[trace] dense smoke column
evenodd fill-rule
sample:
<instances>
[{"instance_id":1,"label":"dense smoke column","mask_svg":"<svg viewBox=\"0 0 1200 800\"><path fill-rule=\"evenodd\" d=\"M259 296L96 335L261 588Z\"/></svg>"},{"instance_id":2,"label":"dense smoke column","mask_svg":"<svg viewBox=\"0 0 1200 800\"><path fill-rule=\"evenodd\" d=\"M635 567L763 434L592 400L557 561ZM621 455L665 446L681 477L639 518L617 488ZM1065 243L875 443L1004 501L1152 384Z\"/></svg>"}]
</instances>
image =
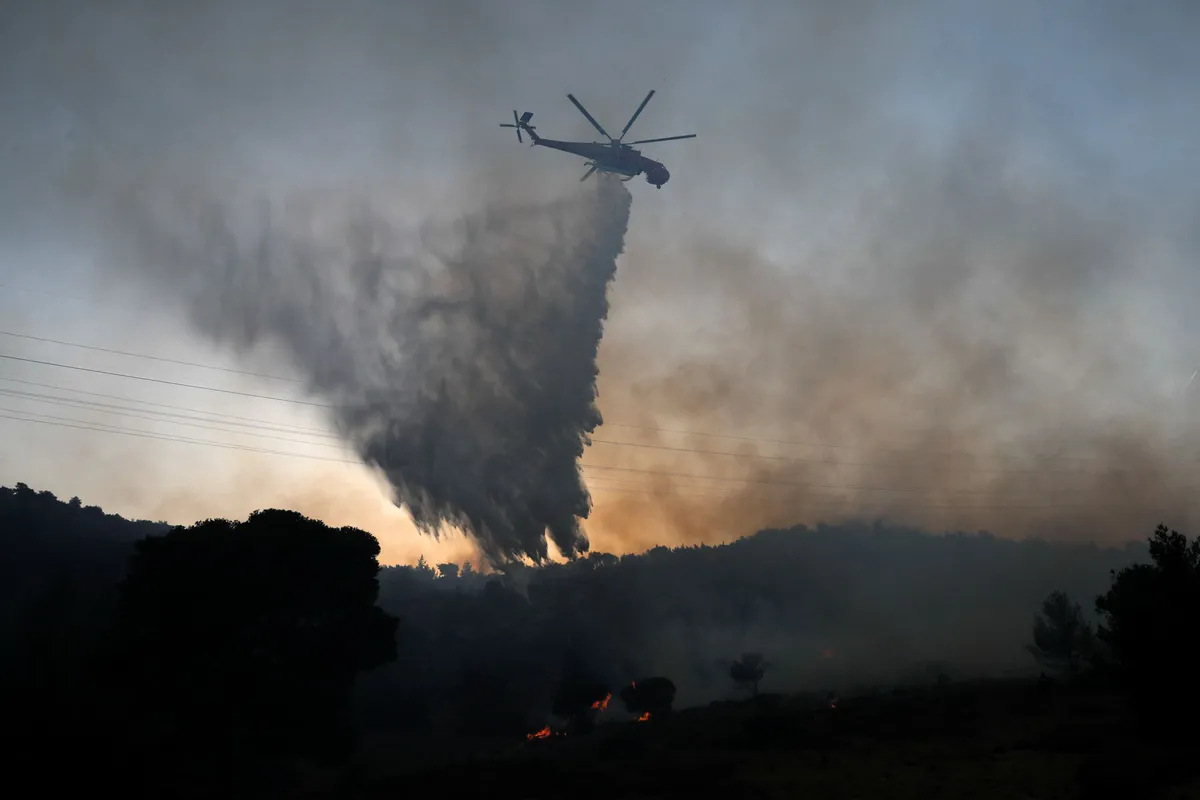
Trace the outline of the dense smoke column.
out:
<instances>
[{"instance_id":1,"label":"dense smoke column","mask_svg":"<svg viewBox=\"0 0 1200 800\"><path fill-rule=\"evenodd\" d=\"M367 462L379 466L419 526L433 533L443 521L471 532L493 563L523 556L539 561L547 557L546 533L569 558L589 548L578 521L588 515L591 503L577 466L588 436L602 420L596 405L596 355L608 310L607 289L622 251L632 198L618 181L605 179L569 207L498 209L463 222L464 249L443 265L460 289L453 298L434 298L395 320L395 333L440 329L456 332L447 339L448 349L430 347L422 354L436 360L423 366L427 391L416 398L416 409L397 408L388 386L341 411L341 422ZM547 216L555 230L549 247L512 259L512 251L532 217Z\"/></svg>"},{"instance_id":2,"label":"dense smoke column","mask_svg":"<svg viewBox=\"0 0 1200 800\"><path fill-rule=\"evenodd\" d=\"M191 322L212 341L245 353L265 343L282 345L313 394L328 403L333 422L366 462L378 468L422 531L435 535L446 525L466 530L494 565L525 557L540 561L548 557L547 535L567 558L588 550L580 522L591 510L577 462L601 417L596 407L597 351L608 309L607 291L623 249L632 196L619 181L602 178L553 203L494 207L441 228L432 224L413 234L400 233L376 208L319 197L279 204L238 202L238 193L203 180L93 185L110 265L138 272L138 277L183 303Z\"/></svg>"}]
</instances>

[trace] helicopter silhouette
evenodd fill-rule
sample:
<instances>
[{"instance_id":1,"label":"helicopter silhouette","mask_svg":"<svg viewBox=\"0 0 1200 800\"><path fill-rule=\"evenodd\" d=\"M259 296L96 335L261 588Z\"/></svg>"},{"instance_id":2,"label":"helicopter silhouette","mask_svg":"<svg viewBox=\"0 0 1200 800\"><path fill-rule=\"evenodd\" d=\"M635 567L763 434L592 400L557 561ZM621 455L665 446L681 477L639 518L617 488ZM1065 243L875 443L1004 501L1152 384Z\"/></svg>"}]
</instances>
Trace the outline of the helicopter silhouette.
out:
<instances>
[{"instance_id":1,"label":"helicopter silhouette","mask_svg":"<svg viewBox=\"0 0 1200 800\"><path fill-rule=\"evenodd\" d=\"M501 123L500 127L515 128L518 141L524 143L520 132L525 131L531 137L531 146L542 146L573 154L588 159L588 170L579 181L584 181L596 171L618 175L625 182L641 174L645 174L647 182L659 189L670 179L670 174L664 164L643 155L631 145L695 138L696 134L656 138L626 143L622 140L655 93L652 89L639 106L621 132L619 137L612 137L592 116L571 93L566 96L608 142L589 142L563 141L543 138L536 133L535 127L529 124L534 114L527 111L518 117L517 110L513 110L514 123Z\"/></svg>"}]
</instances>

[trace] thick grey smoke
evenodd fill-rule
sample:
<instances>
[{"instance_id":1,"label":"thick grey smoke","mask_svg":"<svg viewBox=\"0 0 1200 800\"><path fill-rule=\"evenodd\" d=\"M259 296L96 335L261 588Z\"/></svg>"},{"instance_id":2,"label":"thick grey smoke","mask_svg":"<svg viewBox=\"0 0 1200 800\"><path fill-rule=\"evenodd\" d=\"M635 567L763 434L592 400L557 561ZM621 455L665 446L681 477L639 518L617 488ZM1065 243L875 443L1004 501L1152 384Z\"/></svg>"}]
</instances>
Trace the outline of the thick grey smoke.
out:
<instances>
[{"instance_id":1,"label":"thick grey smoke","mask_svg":"<svg viewBox=\"0 0 1200 800\"><path fill-rule=\"evenodd\" d=\"M496 206L446 225L426 223L406 233L370 203L309 199L280 205L265 201L242 202L233 188L192 182L151 180L117 187L107 181L98 197L104 210L100 228L112 263L126 266L163 291L182 300L195 326L214 341L245 353L264 343L282 345L313 394L324 399L338 428L366 462L379 468L421 529L435 536L445 523L470 533L493 564L526 557L540 562L548 556L547 535L568 558L589 549L579 523L591 507L577 464L590 432L602 421L595 405L596 355L608 307L607 290L623 247L632 196L618 180L595 180L572 196L548 204Z\"/></svg>"},{"instance_id":2,"label":"thick grey smoke","mask_svg":"<svg viewBox=\"0 0 1200 800\"><path fill-rule=\"evenodd\" d=\"M574 92L603 125L618 130L650 87L658 92L630 133L635 138L696 132L697 140L645 146L674 176L633 220L599 358L602 427L583 461L595 504L587 525L594 547L619 551L733 538L763 527L880 516L932 528L1113 541L1141 538L1162 520L1186 530L1200 523L1194 497L1198 385L1183 389L1196 367L1197 207L1197 4L1131 4L1115 0L916 2L609 2L596 10L544 0L351 3L115 0L101 5L9 1L0 29L0 246L14 238L92 254L58 220L57 174L101 145L148 169L245 170L264 176L241 185L326 182L399 188L399 201L446 209L573 182L583 167L563 154L529 150L496 126L516 108L533 111L541 133L574 140L596 134L564 97ZM59 304L46 300L35 333L111 346L114 332L81 315L81 332L67 337L50 321ZM7 259L14 284L30 285L63 267L19 256ZM196 472L197 508L222 491ZM160 494L157 476L141 492Z\"/></svg>"}]
</instances>

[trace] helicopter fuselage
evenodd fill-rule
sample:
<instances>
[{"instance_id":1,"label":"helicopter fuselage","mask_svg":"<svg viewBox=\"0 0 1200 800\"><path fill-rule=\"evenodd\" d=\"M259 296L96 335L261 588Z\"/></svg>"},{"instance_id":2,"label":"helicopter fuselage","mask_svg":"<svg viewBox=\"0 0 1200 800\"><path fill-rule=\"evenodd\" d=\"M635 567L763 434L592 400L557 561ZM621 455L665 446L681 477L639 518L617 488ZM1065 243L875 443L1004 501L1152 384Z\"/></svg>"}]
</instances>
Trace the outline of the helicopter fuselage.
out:
<instances>
[{"instance_id":1,"label":"helicopter fuselage","mask_svg":"<svg viewBox=\"0 0 1200 800\"><path fill-rule=\"evenodd\" d=\"M621 175L631 178L643 173L647 175L647 181L659 187L669 181L670 174L662 163L641 155L640 151L626 145L615 146L601 143L563 141L537 137L531 145L547 147L576 155L587 159L594 164L597 171Z\"/></svg>"}]
</instances>

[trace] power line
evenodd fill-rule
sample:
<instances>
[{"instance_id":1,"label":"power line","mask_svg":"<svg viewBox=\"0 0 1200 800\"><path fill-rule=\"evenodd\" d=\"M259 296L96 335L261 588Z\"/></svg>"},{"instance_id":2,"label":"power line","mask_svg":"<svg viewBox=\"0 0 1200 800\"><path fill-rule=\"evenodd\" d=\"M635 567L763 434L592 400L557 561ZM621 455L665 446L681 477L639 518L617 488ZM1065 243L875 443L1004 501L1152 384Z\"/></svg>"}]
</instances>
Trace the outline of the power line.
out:
<instances>
[{"instance_id":1,"label":"power line","mask_svg":"<svg viewBox=\"0 0 1200 800\"><path fill-rule=\"evenodd\" d=\"M102 370L74 365L70 365L15 356L0 353L0 358L16 361L82 371L92 373L194 389L235 395L258 399L263 399L323 408L334 408L329 404L303 400L265 395L167 380Z\"/></svg>"},{"instance_id":2,"label":"power line","mask_svg":"<svg viewBox=\"0 0 1200 800\"><path fill-rule=\"evenodd\" d=\"M211 447L220 447L225 450L238 450L265 453L276 456L291 456L297 458L307 458L313 461L325 461L340 462L344 464L361 464L361 462L346 458L330 458L323 456L311 456L304 453L269 450L259 447L184 437L176 437L114 426L101 422L88 422L50 414L38 414L34 411L25 411L8 408L0 408L0 419L13 420L20 422L36 422L57 427L72 428L100 433L114 433L142 439L156 439L162 441L176 441L183 444L203 445ZM11 414L43 417L54 422L25 419Z\"/></svg>"},{"instance_id":3,"label":"power line","mask_svg":"<svg viewBox=\"0 0 1200 800\"><path fill-rule=\"evenodd\" d=\"M43 419L31 419L6 413L0 413L0 419L40 424L55 427L69 428L92 432L110 433L179 443L203 445L275 455L362 465L360 461L332 458L234 445L182 437L160 436L144 432L124 430L113 426L105 427L71 424L78 421L52 416L0 408L0 412L9 412L47 418ZM1125 512L1152 512L1156 509L1134 507L1127 504L1115 504L1111 507L1088 504L989 504L985 505L937 504L918 502L888 502L888 508L921 508L945 510L1060 510L1074 508L1086 508L1092 510L1105 510L1110 513ZM853 505L863 505L862 500L853 498L831 498L814 500L809 497L808 502L816 506ZM597 491L619 492L657 496L680 496L677 492L623 489L615 487L599 487ZM719 500L722 495L709 495Z\"/></svg>"},{"instance_id":4,"label":"power line","mask_svg":"<svg viewBox=\"0 0 1200 800\"><path fill-rule=\"evenodd\" d=\"M109 348L95 346L15 332L0 330L0 335L29 340L155 361L268 379L292 382L301 382L296 379L264 373L242 370ZM712 433L620 423L607 422L603 425L608 427L687 435L709 438L718 438L743 441L799 446L813 446L840 449L846 448L861 449L851 445L828 444ZM20 291L34 291L17 288Z\"/></svg>"},{"instance_id":5,"label":"power line","mask_svg":"<svg viewBox=\"0 0 1200 800\"><path fill-rule=\"evenodd\" d=\"M95 346L1 330L0 335L40 342L72 347L94 351L192 367L248 376L298 383L299 379L200 363L114 349Z\"/></svg>"},{"instance_id":6,"label":"power line","mask_svg":"<svg viewBox=\"0 0 1200 800\"><path fill-rule=\"evenodd\" d=\"M874 451L881 452L926 454L937 457L969 457L974 455L966 451L953 451L930 453L910 448L886 448L753 437L636 425L616 422L605 422L602 426L657 432L781 445ZM75 343L0 330L1 335L51 343L157 361L270 379L297 382L297 379L203 364ZM297 403L332 409L330 404L302 401L191 384L187 384L142 376L131 375L0 354L0 357L63 368L83 370L113 376L161 383L188 388L227 393L255 398ZM734 457L752 457L770 460L812 463L818 463L821 459L753 454L743 454L641 443L629 443L593 438L596 443ZM1001 459L1027 459L1031 456L996 454L990 457ZM1053 460L1085 460L1089 457L1071 456L1052 456ZM973 468L982 471L1006 473L1001 469ZM852 462L842 462L849 466L877 466L870 464L856 464Z\"/></svg>"},{"instance_id":7,"label":"power line","mask_svg":"<svg viewBox=\"0 0 1200 800\"><path fill-rule=\"evenodd\" d=\"M764 460L792 463L812 463L835 467L845 466L884 469L929 470L938 470L945 467L934 464L895 464L872 462L830 462L820 459L708 450L654 444L608 440L592 437L591 443L693 454ZM0 394L6 394L60 405L67 403L90 410L152 420L140 413L142 409L132 409L91 401L78 401L72 398L57 398L36 393L16 392L12 390L0 390ZM973 472L993 474L1054 474L1099 477L1123 474L1123 470L1093 471L1078 469L1032 469L1022 470L969 466L957 468L959 472ZM296 433L327 438L340 438L333 434L307 429L292 431L277 427L270 421L239 417L240 422L228 422L156 411L152 413L200 422L215 422L242 426L282 434ZM0 378L9 381L124 400L131 402L148 402L135 399L102 394L14 379ZM286 441L323 446L336 446L281 436L264 436ZM156 406L213 414L217 412L208 412L155 402ZM232 433L244 432L196 425L191 426ZM95 409L86 408L83 403L100 407ZM173 424L187 424L185 421Z\"/></svg>"},{"instance_id":8,"label":"power line","mask_svg":"<svg viewBox=\"0 0 1200 800\"><path fill-rule=\"evenodd\" d=\"M604 422L603 426L672 434L791 446L842 449L901 454L908 453L938 457L978 457L969 451L954 451L932 452L915 448L897 448L802 441L675 429L616 422ZM277 380L299 382L298 379L164 358L154 356L51 339L0 330L0 334L123 355ZM211 387L175 383L141 376L122 375L84 368L1 355L1 357L88 371L211 391L223 392L262 399L270 399L325 408L334 407L327 404L245 393ZM990 454L988 458L1018 460L1092 460L1095 456ZM38 290L0 282L0 289L26 292L89 302L94 302L94 298ZM673 449L666 446L617 442L593 439L599 443L666 449ZM745 454L746 456L776 460L802 460L783 457ZM717 451L683 450L689 452L742 456ZM904 428L910 432L938 430L935 428ZM966 468L975 470L1002 473L1015 471ZM844 461L845 465L874 466L870 464L853 464ZM1025 471L1039 474L1045 470ZM1080 473L1098 475L1107 473Z\"/></svg>"},{"instance_id":9,"label":"power line","mask_svg":"<svg viewBox=\"0 0 1200 800\"><path fill-rule=\"evenodd\" d=\"M963 457L973 459L979 455L968 451L930 451L917 448L894 448L757 437L613 422L604 422L603 427L622 428L652 432L790 446L854 450L884 453L921 455L939 458ZM4 335L159 361L271 379L298 382L297 379L178 360L6 331L0 331L0 335ZM257 398L304 404L324 408L335 407L328 404L241 392L194 384L185 384L141 376L127 375L0 354L1 357L72 369L78 369L116 376ZM595 443L723 456L803 463L826 463L822 459L762 454L744 454L643 443L635 443L593 438ZM1014 460L1082 461L1093 460L1096 456L1049 455L1041 456L989 453L988 458ZM1028 473L1039 474L1052 470L1014 470L979 467L968 467L963 470L1004 474ZM892 465L852 462L840 462L846 466L879 467ZM907 468L935 469L939 467L906 465Z\"/></svg>"},{"instance_id":10,"label":"power line","mask_svg":"<svg viewBox=\"0 0 1200 800\"><path fill-rule=\"evenodd\" d=\"M245 445L184 437L158 434L99 423L95 423L63 417L0 407L0 418L26 422L30 422L97 432L110 433L157 440L200 445L228 449L341 463L362 465L361 461L353 459L343 459L284 451L273 450ZM30 417L42 417L46 419L25 419L11 414L18 414Z\"/></svg>"},{"instance_id":11,"label":"power line","mask_svg":"<svg viewBox=\"0 0 1200 800\"><path fill-rule=\"evenodd\" d=\"M758 437L667 428L616 422L605 422L603 426L691 436L794 446L904 453L921 451L910 448L887 448ZM0 331L4 335L134 357L276 380L299 382L298 379L178 360L110 348L106 348L6 331ZM941 453L929 453L940 456L972 456L968 451L948 451ZM5 288L54 295L50 293L16 287L0 283L0 288ZM993 458L1026 459L1031 456L995 454ZM1085 459L1088 457L1055 456L1062 459ZM85 299L70 295L62 295L76 299ZM924 429L905 429L915 431Z\"/></svg>"},{"instance_id":12,"label":"power line","mask_svg":"<svg viewBox=\"0 0 1200 800\"><path fill-rule=\"evenodd\" d=\"M940 469L939 465L922 464L914 465L900 465L864 462L827 462L821 459L791 457L746 453L736 453L601 439L592 437L592 443L626 447L632 447L684 453L777 461L791 463L816 463L834 467L896 468L933 470ZM74 407L155 421L155 418L132 412L141 410L93 401L58 398L38 393L0 389L0 394L60 405L68 404ZM981 467L960 468L959 472L972 472L1010 474L1040 474L1045 473L1098 476L1112 473L1081 470L1011 470ZM267 421L245 422L221 422L276 433L295 433L285 429L275 427ZM219 422L198 417L156 411L151 413L197 422ZM160 420L177 424L231 433L245 433L249 435L261 435L170 420ZM310 442L306 440L279 436L265 436L287 441L331 447L336 445ZM338 439L334 434L307 434Z\"/></svg>"},{"instance_id":13,"label":"power line","mask_svg":"<svg viewBox=\"0 0 1200 800\"><path fill-rule=\"evenodd\" d=\"M247 445L159 434L102 423L92 423L87 421L8 408L0 408L0 417L17 421L35 422L85 430L118 434L169 441L194 444L259 453L341 463L363 465L362 461L275 450ZM919 494L931 494L991 495L989 491L971 490L935 490L905 487L867 486L852 484L823 484L786 481L771 481L751 479L738 479L603 465L581 464L583 468L604 471L615 471L776 486L786 486L805 489L822 489ZM45 418L31 420L13 416L13 414ZM678 487L701 489L706 487ZM1195 487L1181 487L1188 490Z\"/></svg>"},{"instance_id":14,"label":"power line","mask_svg":"<svg viewBox=\"0 0 1200 800\"><path fill-rule=\"evenodd\" d=\"M162 403L135 398L96 392L14 378L0 376L0 380L24 385L56 390L121 401L177 410L252 423L257 423L265 425L274 425L284 428L291 428L298 432L310 432L315 435L334 436L326 431L318 428L311 428L266 420L262 420L220 412Z\"/></svg>"},{"instance_id":15,"label":"power line","mask_svg":"<svg viewBox=\"0 0 1200 800\"><path fill-rule=\"evenodd\" d=\"M74 401L67 399L46 398L44 395L0 389L0 395L24 399L33 399L46 403L91 411L98 411L118 416L134 418L157 422L161 422L212 431L247 436L255 436L327 448L343 449L343 445L326 442L314 442L297 439L293 437L275 436L265 433L256 433L252 431L242 431L191 422L171 420L128 411L98 409L86 404L93 401Z\"/></svg>"},{"instance_id":16,"label":"power line","mask_svg":"<svg viewBox=\"0 0 1200 800\"><path fill-rule=\"evenodd\" d=\"M1073 509L1101 511L1109 515L1139 515L1156 513L1157 509L1153 507L1133 506L1127 504L1099 505L1084 503L1019 504L1013 503L998 503L969 505L958 503L935 503L911 500L893 500L872 509L860 498L819 498L807 497L803 499L808 508L857 507L863 513L885 514L905 510L918 509L955 512L979 511L1036 512L1069 510ZM626 488L622 486L594 485L588 482L588 492L593 495L611 493L655 497L676 497L720 500L738 496L730 494L701 494L670 491ZM0 414L0 419L10 419L23 422L32 422L62 427L78 427L40 420L24 419ZM117 433L121 431L98 430L94 432ZM167 437L168 441L194 442L187 440L178 440Z\"/></svg>"},{"instance_id":17,"label":"power line","mask_svg":"<svg viewBox=\"0 0 1200 800\"><path fill-rule=\"evenodd\" d=\"M713 433L611 422L603 426L779 445L857 450L871 452L918 455L936 458L966 457L979 459L979 454L963 451L933 452L916 448L892 448L787 440ZM937 470L945 467L932 464L887 464L867 462L838 462L831 464L824 459L753 453L738 453L646 443L620 441L591 437L592 443L695 454L796 463L808 463L873 468L895 468ZM336 408L330 404L265 395L114 372L0 354L2 358L183 387L324 408ZM131 356L274 379L294 381L293 379L190 362L179 361L141 354L50 339L0 330L0 334ZM969 466L959 467L959 471L998 474L1042 474L1051 473L1099 476L1113 473L1080 470L1012 469ZM1093 461L1097 456L1048 455L1044 456L1005 454L984 455L991 459L1062 461ZM1192 459L1180 463L1196 463L1199 459ZM260 424L270 425L275 423L258 420Z\"/></svg>"}]
</instances>

